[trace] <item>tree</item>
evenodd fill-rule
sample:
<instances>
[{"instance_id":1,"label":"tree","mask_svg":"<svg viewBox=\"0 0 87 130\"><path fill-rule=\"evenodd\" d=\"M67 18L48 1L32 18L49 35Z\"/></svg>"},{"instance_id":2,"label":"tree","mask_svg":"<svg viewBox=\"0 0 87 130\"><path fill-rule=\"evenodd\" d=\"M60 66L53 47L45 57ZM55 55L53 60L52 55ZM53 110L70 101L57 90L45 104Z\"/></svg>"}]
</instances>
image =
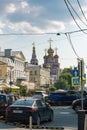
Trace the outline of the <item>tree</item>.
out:
<instances>
[{"instance_id":1,"label":"tree","mask_svg":"<svg viewBox=\"0 0 87 130\"><path fill-rule=\"evenodd\" d=\"M56 87L52 86L48 89L51 91L55 91L56 89Z\"/></svg>"},{"instance_id":2,"label":"tree","mask_svg":"<svg viewBox=\"0 0 87 130\"><path fill-rule=\"evenodd\" d=\"M67 90L72 89L71 85L72 86L71 80L72 76L72 68L71 67L69 68L64 68L61 73L58 80L54 85L57 89L69 89Z\"/></svg>"},{"instance_id":3,"label":"tree","mask_svg":"<svg viewBox=\"0 0 87 130\"><path fill-rule=\"evenodd\" d=\"M20 87L20 95L22 96L26 96L27 92L27 87L25 86L23 86L19 84L16 85Z\"/></svg>"},{"instance_id":4,"label":"tree","mask_svg":"<svg viewBox=\"0 0 87 130\"><path fill-rule=\"evenodd\" d=\"M68 84L66 80L62 78L61 79L57 81L54 85L56 89L62 89L67 90L68 88Z\"/></svg>"}]
</instances>

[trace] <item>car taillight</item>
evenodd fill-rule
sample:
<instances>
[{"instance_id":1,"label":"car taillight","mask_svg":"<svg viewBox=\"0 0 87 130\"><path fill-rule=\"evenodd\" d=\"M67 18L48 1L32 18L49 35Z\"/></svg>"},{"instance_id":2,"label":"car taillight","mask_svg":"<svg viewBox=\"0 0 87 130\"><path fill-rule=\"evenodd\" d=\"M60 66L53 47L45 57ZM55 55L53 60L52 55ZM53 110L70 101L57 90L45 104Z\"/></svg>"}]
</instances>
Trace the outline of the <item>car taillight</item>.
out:
<instances>
[{"instance_id":1,"label":"car taillight","mask_svg":"<svg viewBox=\"0 0 87 130\"><path fill-rule=\"evenodd\" d=\"M7 107L6 110L6 112L10 111L10 107Z\"/></svg>"},{"instance_id":2,"label":"car taillight","mask_svg":"<svg viewBox=\"0 0 87 130\"><path fill-rule=\"evenodd\" d=\"M6 102L1 105L2 106L7 107L8 105L8 103Z\"/></svg>"},{"instance_id":3,"label":"car taillight","mask_svg":"<svg viewBox=\"0 0 87 130\"><path fill-rule=\"evenodd\" d=\"M36 111L36 108L27 108L26 111L28 112L32 112Z\"/></svg>"},{"instance_id":4,"label":"car taillight","mask_svg":"<svg viewBox=\"0 0 87 130\"><path fill-rule=\"evenodd\" d=\"M8 103L5 103L4 106L7 107L8 105Z\"/></svg>"}]
</instances>

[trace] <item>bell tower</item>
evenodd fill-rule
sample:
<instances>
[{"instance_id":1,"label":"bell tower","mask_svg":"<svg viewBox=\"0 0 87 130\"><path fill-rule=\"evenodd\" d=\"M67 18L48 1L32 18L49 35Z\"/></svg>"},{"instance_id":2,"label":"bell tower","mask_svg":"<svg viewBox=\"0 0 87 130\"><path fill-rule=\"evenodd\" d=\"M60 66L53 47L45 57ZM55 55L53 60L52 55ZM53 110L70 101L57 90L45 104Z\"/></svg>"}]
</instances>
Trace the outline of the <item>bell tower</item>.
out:
<instances>
[{"instance_id":1,"label":"bell tower","mask_svg":"<svg viewBox=\"0 0 87 130\"><path fill-rule=\"evenodd\" d=\"M36 49L35 51L36 47L35 49L35 43L33 41L32 46L33 44L32 53L32 57L30 62L31 64L38 65L38 61L36 55Z\"/></svg>"}]
</instances>

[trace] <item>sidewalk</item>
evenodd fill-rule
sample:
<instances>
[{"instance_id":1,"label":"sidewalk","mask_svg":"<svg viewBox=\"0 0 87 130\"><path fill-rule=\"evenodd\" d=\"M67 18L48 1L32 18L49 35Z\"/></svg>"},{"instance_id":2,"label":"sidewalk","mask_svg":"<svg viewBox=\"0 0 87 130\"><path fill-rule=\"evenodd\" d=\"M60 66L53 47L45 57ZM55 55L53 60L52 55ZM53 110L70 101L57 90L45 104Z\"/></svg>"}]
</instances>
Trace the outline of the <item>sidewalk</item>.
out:
<instances>
[{"instance_id":1,"label":"sidewalk","mask_svg":"<svg viewBox=\"0 0 87 130\"><path fill-rule=\"evenodd\" d=\"M78 130L78 128L66 127L64 127L64 130Z\"/></svg>"},{"instance_id":2,"label":"sidewalk","mask_svg":"<svg viewBox=\"0 0 87 130\"><path fill-rule=\"evenodd\" d=\"M30 130L30 129L26 129L26 128L11 128L9 130ZM56 130L56 129L32 129L32 130ZM64 128L64 130L78 130L73 128ZM7 128L4 129L4 128L0 128L0 130L7 130ZM58 129L57 130L58 130ZM60 130L60 129L59 129Z\"/></svg>"},{"instance_id":3,"label":"sidewalk","mask_svg":"<svg viewBox=\"0 0 87 130\"><path fill-rule=\"evenodd\" d=\"M4 125L4 123L0 123L0 130L8 130L6 129L11 130L79 130L77 128L67 127L63 127L65 129L62 129L62 127L57 128L56 127L54 128L48 127L47 129L45 128L41 129L43 128L39 129L41 128L33 128L31 129L27 127L28 128L23 127L25 128L21 127L18 128L18 126L14 126L10 124L8 124Z\"/></svg>"}]
</instances>

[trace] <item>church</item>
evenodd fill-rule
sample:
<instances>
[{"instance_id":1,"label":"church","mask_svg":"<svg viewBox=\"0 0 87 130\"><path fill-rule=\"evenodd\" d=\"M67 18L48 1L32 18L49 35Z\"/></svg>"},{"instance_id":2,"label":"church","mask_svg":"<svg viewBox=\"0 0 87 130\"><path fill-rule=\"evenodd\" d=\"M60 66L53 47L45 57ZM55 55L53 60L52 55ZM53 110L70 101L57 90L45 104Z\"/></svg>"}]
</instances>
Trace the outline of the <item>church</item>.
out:
<instances>
[{"instance_id":1,"label":"church","mask_svg":"<svg viewBox=\"0 0 87 130\"><path fill-rule=\"evenodd\" d=\"M49 49L45 49L45 55L43 57L44 61L43 66L43 68L51 70L50 71L50 85L54 84L59 77L60 72L60 68L59 57L57 53L57 48L55 48L55 50L52 49L51 44L52 40L50 38L49 41L50 45ZM35 46L33 43L32 56L30 63L34 65L38 65L38 60L36 54Z\"/></svg>"},{"instance_id":2,"label":"church","mask_svg":"<svg viewBox=\"0 0 87 130\"><path fill-rule=\"evenodd\" d=\"M54 84L59 77L60 72L60 68L59 57L57 54L57 48L55 48L55 53L54 55L54 50L52 49L51 44L52 40L50 38L49 40L50 45L49 49L45 49L45 54L43 58L44 58L44 62L43 67L45 68L49 68L50 70L50 77L51 79L50 84Z\"/></svg>"}]
</instances>

